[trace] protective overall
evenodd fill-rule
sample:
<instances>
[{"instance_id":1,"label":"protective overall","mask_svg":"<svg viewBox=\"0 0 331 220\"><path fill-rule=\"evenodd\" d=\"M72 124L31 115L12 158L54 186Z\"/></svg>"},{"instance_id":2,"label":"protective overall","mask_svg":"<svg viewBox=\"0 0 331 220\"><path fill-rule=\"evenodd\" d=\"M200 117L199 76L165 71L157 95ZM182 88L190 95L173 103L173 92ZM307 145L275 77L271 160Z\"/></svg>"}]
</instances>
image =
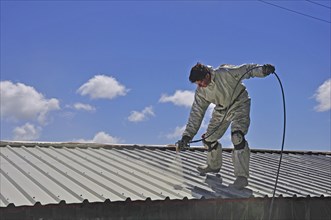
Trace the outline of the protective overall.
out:
<instances>
[{"instance_id":1,"label":"protective overall","mask_svg":"<svg viewBox=\"0 0 331 220\"><path fill-rule=\"evenodd\" d=\"M208 106L212 103L216 105L213 111L212 116L205 135L207 137L204 141L204 145L208 148L207 159L207 165L210 169L218 171L222 165L222 145L216 141L222 137L231 124L231 137L234 148L232 156L235 177L249 177L249 166L250 150L245 139L250 123L250 100L245 86L241 83L238 84L238 80L250 69L257 67L246 74L242 79L247 79L253 77L265 77L262 67L257 64L245 64L240 66L226 65L222 65L214 70L210 67L211 81L207 87L203 88L199 87L196 89L195 98L183 136L194 137L199 129ZM236 86L236 92L234 90ZM222 124L220 125L221 120Z\"/></svg>"}]
</instances>

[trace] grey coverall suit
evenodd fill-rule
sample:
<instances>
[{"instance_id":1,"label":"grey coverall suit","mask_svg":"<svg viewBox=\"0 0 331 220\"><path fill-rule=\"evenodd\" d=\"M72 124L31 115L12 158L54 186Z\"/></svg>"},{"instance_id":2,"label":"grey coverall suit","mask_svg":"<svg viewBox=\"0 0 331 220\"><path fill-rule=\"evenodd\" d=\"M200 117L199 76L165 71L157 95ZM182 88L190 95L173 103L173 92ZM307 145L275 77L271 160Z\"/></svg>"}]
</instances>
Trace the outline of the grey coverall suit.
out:
<instances>
[{"instance_id":1,"label":"grey coverall suit","mask_svg":"<svg viewBox=\"0 0 331 220\"><path fill-rule=\"evenodd\" d=\"M196 89L194 102L192 106L187 125L183 135L184 136L194 137L198 131L200 127L206 111L209 105L212 103L216 105L213 111L212 116L207 129L206 136L211 135L204 140L210 142L215 142L223 136L231 123L231 132L240 131L244 134L247 134L250 123L250 99L245 86L241 82L237 83L244 74L246 75L241 79L247 79L253 77L266 77L262 72L262 66L255 64L244 64L239 66L227 65L226 64L214 69L210 66L211 78L211 83L205 88L199 87ZM234 167L234 174L236 177L240 176L249 177L249 166L250 150L246 141L246 144L244 148L239 150L234 149L232 155L232 159ZM214 169L220 169L222 165L222 146L219 142L217 147L207 152L207 165ZM229 108L226 117L223 121L227 108ZM257 67L246 74L244 73L255 67ZM234 90L236 86L236 92Z\"/></svg>"}]
</instances>

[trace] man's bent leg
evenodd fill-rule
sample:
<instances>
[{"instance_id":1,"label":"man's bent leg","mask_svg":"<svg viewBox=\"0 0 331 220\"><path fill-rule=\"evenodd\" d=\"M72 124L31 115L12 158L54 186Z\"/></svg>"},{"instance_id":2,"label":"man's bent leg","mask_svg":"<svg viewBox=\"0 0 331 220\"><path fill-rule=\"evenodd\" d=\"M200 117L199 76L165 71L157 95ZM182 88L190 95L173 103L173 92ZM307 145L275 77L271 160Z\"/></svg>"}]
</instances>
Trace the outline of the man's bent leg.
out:
<instances>
[{"instance_id":1,"label":"man's bent leg","mask_svg":"<svg viewBox=\"0 0 331 220\"><path fill-rule=\"evenodd\" d=\"M222 164L222 145L216 141L214 142L210 142L204 141L204 144L207 149L208 149L207 156L207 165L203 165L198 167L197 170L199 171L200 175L204 175L207 173L217 173L220 171Z\"/></svg>"},{"instance_id":2,"label":"man's bent leg","mask_svg":"<svg viewBox=\"0 0 331 220\"><path fill-rule=\"evenodd\" d=\"M223 119L225 112L226 111L219 106L216 106L213 112L212 117L208 126L206 134L208 137L205 139L203 141L204 146L208 149L206 165L202 165L197 168L201 175L204 175L208 172L212 172L217 173L221 169L222 163L222 146L217 140L221 138L224 134L228 127L229 127L230 123L229 121ZM221 125L220 122L224 122Z\"/></svg>"}]
</instances>

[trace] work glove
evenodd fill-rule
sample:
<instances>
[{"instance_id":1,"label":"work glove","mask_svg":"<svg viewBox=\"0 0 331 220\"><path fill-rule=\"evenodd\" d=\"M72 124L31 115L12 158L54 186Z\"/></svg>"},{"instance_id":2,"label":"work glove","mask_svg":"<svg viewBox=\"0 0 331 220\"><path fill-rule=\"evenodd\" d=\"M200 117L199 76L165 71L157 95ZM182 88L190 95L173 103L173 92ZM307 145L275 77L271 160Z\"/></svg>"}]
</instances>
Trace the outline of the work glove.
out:
<instances>
[{"instance_id":1,"label":"work glove","mask_svg":"<svg viewBox=\"0 0 331 220\"><path fill-rule=\"evenodd\" d=\"M179 151L187 149L190 147L189 143L191 139L191 137L187 136L183 136L181 140L177 141L176 144L177 151Z\"/></svg>"},{"instance_id":2,"label":"work glove","mask_svg":"<svg viewBox=\"0 0 331 220\"><path fill-rule=\"evenodd\" d=\"M265 76L269 76L268 75L275 72L275 67L273 65L269 64L266 64L262 66L262 71Z\"/></svg>"}]
</instances>

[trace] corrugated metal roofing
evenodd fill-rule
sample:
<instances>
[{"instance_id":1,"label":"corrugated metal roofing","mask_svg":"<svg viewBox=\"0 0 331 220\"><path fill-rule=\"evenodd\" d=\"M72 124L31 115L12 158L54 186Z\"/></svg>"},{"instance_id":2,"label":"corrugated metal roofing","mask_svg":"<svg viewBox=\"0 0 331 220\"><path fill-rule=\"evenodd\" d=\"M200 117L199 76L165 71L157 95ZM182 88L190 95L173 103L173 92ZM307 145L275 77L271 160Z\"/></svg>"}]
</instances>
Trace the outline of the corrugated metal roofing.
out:
<instances>
[{"instance_id":1,"label":"corrugated metal roofing","mask_svg":"<svg viewBox=\"0 0 331 220\"><path fill-rule=\"evenodd\" d=\"M200 176L196 170L197 166L206 162L206 151L199 149L194 149L177 153L172 149L164 147L142 146L123 146L88 144L62 143L27 143L1 142L0 153L1 164L0 175L1 182L0 195L0 207L5 207L11 204L18 206L40 204L56 204L63 200L67 203L79 203L85 200L92 202L104 202L107 198L111 201L126 201L129 197L132 201L149 199L154 200L174 199L227 198L239 198L272 196L280 154L276 151L252 150L251 157L249 186L243 190L235 190L227 187L234 180L230 149L223 149L223 165L219 175ZM330 153L286 152L283 157L276 195L291 196L331 196L331 158Z\"/></svg>"}]
</instances>

